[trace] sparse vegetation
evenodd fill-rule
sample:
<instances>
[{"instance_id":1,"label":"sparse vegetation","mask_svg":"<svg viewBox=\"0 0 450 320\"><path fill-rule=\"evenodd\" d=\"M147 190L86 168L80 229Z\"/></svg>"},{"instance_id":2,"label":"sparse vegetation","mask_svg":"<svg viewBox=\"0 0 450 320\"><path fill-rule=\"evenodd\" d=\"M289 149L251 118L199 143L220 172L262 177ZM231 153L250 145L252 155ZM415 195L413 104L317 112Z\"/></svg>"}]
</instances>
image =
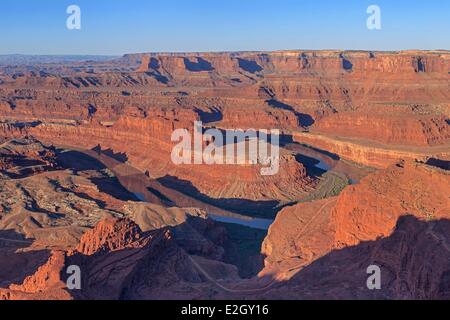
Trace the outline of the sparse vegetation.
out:
<instances>
[{"instance_id":1,"label":"sparse vegetation","mask_svg":"<svg viewBox=\"0 0 450 320\"><path fill-rule=\"evenodd\" d=\"M342 190L350 184L350 180L342 174L331 171L328 171L321 176L321 180L315 190L300 200L299 202L306 202L323 199L339 195Z\"/></svg>"}]
</instances>

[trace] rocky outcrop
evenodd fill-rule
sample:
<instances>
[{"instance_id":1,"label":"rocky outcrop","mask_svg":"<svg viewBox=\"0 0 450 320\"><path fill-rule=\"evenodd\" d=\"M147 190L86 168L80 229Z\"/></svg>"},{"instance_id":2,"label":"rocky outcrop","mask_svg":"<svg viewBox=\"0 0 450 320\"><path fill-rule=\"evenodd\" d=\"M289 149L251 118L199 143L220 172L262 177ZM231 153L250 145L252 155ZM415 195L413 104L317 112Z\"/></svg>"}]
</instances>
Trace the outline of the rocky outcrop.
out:
<instances>
[{"instance_id":1,"label":"rocky outcrop","mask_svg":"<svg viewBox=\"0 0 450 320\"><path fill-rule=\"evenodd\" d=\"M210 284L206 282L188 255L175 243L171 232L165 228L145 233L132 221L125 219L108 219L101 222L94 228L83 235L78 246L75 250L66 252L53 252L47 263L39 268L34 274L26 278L21 285L12 285L7 289L0 289L0 298L5 299L159 299L163 298L172 299L190 296L195 299L204 295L203 290L210 288ZM69 266L77 266L81 272L81 288L69 288L66 284L68 276L65 272ZM222 272L221 277L236 277L236 269L223 263L210 261L211 268L221 268ZM201 264L207 269L208 259ZM189 293L185 289L190 288Z\"/></svg>"},{"instance_id":2,"label":"rocky outcrop","mask_svg":"<svg viewBox=\"0 0 450 320\"><path fill-rule=\"evenodd\" d=\"M100 222L93 229L82 236L76 250L77 251L82 254L88 256L98 253L118 250L122 250L126 248L138 247L142 245L139 240L141 240L141 236L139 227L130 221L124 220L116 220L111 218Z\"/></svg>"},{"instance_id":3,"label":"rocky outcrop","mask_svg":"<svg viewBox=\"0 0 450 320\"><path fill-rule=\"evenodd\" d=\"M446 300L450 297L448 276L449 272L449 252L448 239L445 235L449 232L448 219L434 222L427 222L418 219L413 216L403 216L399 220L392 234L388 237L362 243L356 246L332 251L302 269L289 280L283 282L262 295L263 298L280 299L350 299L357 300L362 299L369 300ZM371 291L367 285L373 282L369 278L373 273L377 266L380 272L380 278L379 289Z\"/></svg>"},{"instance_id":4,"label":"rocky outcrop","mask_svg":"<svg viewBox=\"0 0 450 320\"><path fill-rule=\"evenodd\" d=\"M56 170L58 166L56 159L55 149L47 148L38 141L34 140L13 140L3 143L0 149L0 174L16 178L24 177L46 171Z\"/></svg>"},{"instance_id":5,"label":"rocky outcrop","mask_svg":"<svg viewBox=\"0 0 450 320\"><path fill-rule=\"evenodd\" d=\"M336 198L295 205L282 210L271 227L263 246L266 266L261 275L273 274L284 283L270 291L264 296L283 298L388 298L392 299L407 298L448 298L448 280L450 247L449 234L450 203L447 192L450 186L450 175L446 171L421 164L407 162L395 165L364 178L359 184L347 188ZM381 266L383 279L382 290L377 292L369 291L366 286L366 268L371 265ZM424 266L430 261L434 261L433 268Z\"/></svg>"},{"instance_id":6,"label":"rocky outcrop","mask_svg":"<svg viewBox=\"0 0 450 320\"><path fill-rule=\"evenodd\" d=\"M450 174L445 171L437 168L408 162L404 162L365 178L360 185L347 188L340 196L333 210L333 222L336 227L335 242L338 247L358 244L363 241L375 240L380 237L387 237L392 233L400 216L405 215L413 215L422 220L428 221L448 219L450 212L450 201L447 192L450 186Z\"/></svg>"},{"instance_id":7,"label":"rocky outcrop","mask_svg":"<svg viewBox=\"0 0 450 320\"><path fill-rule=\"evenodd\" d=\"M66 290L66 284L61 277L62 272L64 271L65 258L65 253L58 251L54 251L48 261L37 270L34 274L27 277L21 285L12 285L7 289L0 289L0 300L72 300L73 298L71 294Z\"/></svg>"}]
</instances>

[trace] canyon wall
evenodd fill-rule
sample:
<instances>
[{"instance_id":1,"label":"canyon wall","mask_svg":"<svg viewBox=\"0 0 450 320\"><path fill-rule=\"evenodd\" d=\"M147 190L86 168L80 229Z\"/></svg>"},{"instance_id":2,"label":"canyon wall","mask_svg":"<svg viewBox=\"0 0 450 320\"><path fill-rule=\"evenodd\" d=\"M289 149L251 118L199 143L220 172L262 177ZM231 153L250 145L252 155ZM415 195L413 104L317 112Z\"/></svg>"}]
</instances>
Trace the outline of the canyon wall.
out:
<instances>
[{"instance_id":1,"label":"canyon wall","mask_svg":"<svg viewBox=\"0 0 450 320\"><path fill-rule=\"evenodd\" d=\"M299 299L329 298L334 299L350 298L383 299L415 298L426 299L445 299L449 297L448 280L450 247L449 230L450 200L447 195L450 185L450 175L447 171L424 165L406 161L369 175L358 184L347 188L337 197L308 203L300 203L282 210L271 227L262 249L266 256L265 268L259 276L272 275L281 283L261 296L268 298ZM366 270L371 265L380 266L382 277L381 290L368 290L366 286L367 275Z\"/></svg>"}]
</instances>

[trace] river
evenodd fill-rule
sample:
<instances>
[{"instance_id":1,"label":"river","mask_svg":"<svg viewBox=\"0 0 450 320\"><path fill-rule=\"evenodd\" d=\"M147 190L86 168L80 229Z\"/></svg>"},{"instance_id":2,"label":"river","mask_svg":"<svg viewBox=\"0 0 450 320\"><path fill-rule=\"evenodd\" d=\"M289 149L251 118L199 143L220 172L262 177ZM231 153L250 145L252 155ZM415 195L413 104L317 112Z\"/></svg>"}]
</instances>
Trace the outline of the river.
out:
<instances>
[{"instance_id":1,"label":"river","mask_svg":"<svg viewBox=\"0 0 450 320\"><path fill-rule=\"evenodd\" d=\"M246 219L235 217L230 217L220 216L212 214L209 214L209 217L213 220L219 222L232 224L236 224L256 229L264 230L268 230L270 226L273 222L275 220L268 219L256 218L252 218Z\"/></svg>"},{"instance_id":2,"label":"river","mask_svg":"<svg viewBox=\"0 0 450 320\"><path fill-rule=\"evenodd\" d=\"M254 218L246 215L242 215L228 212L220 208L212 206L192 197L183 194L175 190L164 187L155 181L148 178L145 174L125 163L120 163L104 154L99 154L90 150L78 150L96 159L112 170L119 180L121 184L139 200L145 202L157 203L161 201L156 194L149 192L149 187L174 201L173 206L186 207L197 207L205 209L213 220L224 223L236 224L256 229L267 230L274 220L270 219ZM338 172L342 171L351 180L357 182L362 173L354 173L357 167L347 164L343 164L339 159L310 147L297 144L291 144L286 148L296 153L302 157L306 157L308 164L325 171L332 170Z\"/></svg>"}]
</instances>

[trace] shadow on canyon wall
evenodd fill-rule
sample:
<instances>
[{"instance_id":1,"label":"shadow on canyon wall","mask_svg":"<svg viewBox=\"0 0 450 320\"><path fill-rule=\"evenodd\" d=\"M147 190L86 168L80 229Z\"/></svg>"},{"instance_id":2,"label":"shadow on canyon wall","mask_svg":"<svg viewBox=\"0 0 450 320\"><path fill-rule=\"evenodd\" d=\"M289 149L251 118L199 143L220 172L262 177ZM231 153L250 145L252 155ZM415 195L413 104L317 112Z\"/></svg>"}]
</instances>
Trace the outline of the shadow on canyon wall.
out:
<instances>
[{"instance_id":1,"label":"shadow on canyon wall","mask_svg":"<svg viewBox=\"0 0 450 320\"><path fill-rule=\"evenodd\" d=\"M427 160L426 164L440 168L444 170L450 170L450 161L448 161L440 159L435 158L431 158Z\"/></svg>"},{"instance_id":2,"label":"shadow on canyon wall","mask_svg":"<svg viewBox=\"0 0 450 320\"><path fill-rule=\"evenodd\" d=\"M186 222L170 228L178 245L192 255L202 256L206 258L213 259L236 266L241 277L248 278L255 276L263 267L263 256L260 252L262 243L268 231L249 228L234 224L221 223L216 221L206 220L198 217L188 216ZM199 241L204 243L199 247ZM198 235L196 237L192 231Z\"/></svg>"},{"instance_id":3,"label":"shadow on canyon wall","mask_svg":"<svg viewBox=\"0 0 450 320\"><path fill-rule=\"evenodd\" d=\"M151 71L145 73L146 75L151 77L153 78L160 83L166 85L169 83L169 78L157 72Z\"/></svg>"},{"instance_id":4,"label":"shadow on canyon wall","mask_svg":"<svg viewBox=\"0 0 450 320\"><path fill-rule=\"evenodd\" d=\"M236 243L236 239L228 236L224 227L220 224L196 217L189 217L187 221L176 226L146 231L132 231L140 234L134 239L141 245L134 245L117 250L99 250L90 255L78 253L67 258L63 269L70 265L78 265L86 276L82 277L82 291L71 291L77 299L119 299L123 300L142 299L173 299L172 293L166 290L165 286L175 283L189 287L190 283L194 286L211 281L204 273L219 282L230 276L230 267L213 261L235 265L242 276L252 277L262 268L262 260L259 254L259 245L254 243L264 235L250 235ZM66 282L68 276L62 269L59 276ZM174 237L165 238L162 236L169 230ZM199 261L194 257L209 259L206 263ZM113 241L128 241L119 237ZM197 260L197 264L192 263L193 259ZM186 293L186 297L191 297L190 293ZM147 237L151 237L150 241L146 241ZM206 292L204 298L209 298Z\"/></svg>"},{"instance_id":5,"label":"shadow on canyon wall","mask_svg":"<svg viewBox=\"0 0 450 320\"><path fill-rule=\"evenodd\" d=\"M60 149L57 155L57 161L63 168L72 170L77 174L83 171L97 171L98 175L93 175L88 178L92 183L96 185L99 191L108 194L117 199L124 201L140 201L137 197L126 189L115 176L105 173L107 167L97 160L81 152L75 151L69 151L61 152ZM102 208L105 208L106 202L94 199L87 195L82 193L75 193L82 198L94 201ZM63 191L66 191L60 185L55 185ZM124 159L128 157L120 155L119 159Z\"/></svg>"},{"instance_id":6,"label":"shadow on canyon wall","mask_svg":"<svg viewBox=\"0 0 450 320\"><path fill-rule=\"evenodd\" d=\"M299 149L303 151L307 149L313 151L315 156L319 155L320 156L321 155L325 157L330 158L330 160L337 161L341 160L342 159L338 155L325 150L304 144L298 143L299 142L294 142L292 136L286 135L280 137L280 146L285 147L289 145L294 146L295 151L295 147L299 147Z\"/></svg>"},{"instance_id":7,"label":"shadow on canyon wall","mask_svg":"<svg viewBox=\"0 0 450 320\"><path fill-rule=\"evenodd\" d=\"M106 166L91 157L90 156L78 151L72 151L74 150L67 151L60 149L57 154L57 162L64 168L71 169L76 172L80 171L97 170L102 170L106 169Z\"/></svg>"},{"instance_id":8,"label":"shadow on canyon wall","mask_svg":"<svg viewBox=\"0 0 450 320\"><path fill-rule=\"evenodd\" d=\"M344 70L348 71L352 71L353 69L353 64L348 60L344 58L342 60L342 65Z\"/></svg>"},{"instance_id":9,"label":"shadow on canyon wall","mask_svg":"<svg viewBox=\"0 0 450 320\"><path fill-rule=\"evenodd\" d=\"M255 61L249 60L241 58L238 58L238 64L240 68L247 72L252 73L256 73L261 71L264 69Z\"/></svg>"},{"instance_id":10,"label":"shadow on canyon wall","mask_svg":"<svg viewBox=\"0 0 450 320\"><path fill-rule=\"evenodd\" d=\"M223 120L223 115L221 111L217 108L210 108L209 112L196 108L194 111L198 114L203 124L220 121Z\"/></svg>"},{"instance_id":11,"label":"shadow on canyon wall","mask_svg":"<svg viewBox=\"0 0 450 320\"><path fill-rule=\"evenodd\" d=\"M161 67L159 62L157 58L151 57L148 66L149 69L153 69L152 70L145 73L148 76L152 77L162 84L168 84L169 80L169 78L163 75L160 70Z\"/></svg>"},{"instance_id":12,"label":"shadow on canyon wall","mask_svg":"<svg viewBox=\"0 0 450 320\"><path fill-rule=\"evenodd\" d=\"M9 171L10 168L0 169L1 173L12 179L22 179L33 175L40 171L48 171L57 170L54 168L42 161L32 159L28 159L22 156L0 154L0 157L6 160L11 160L14 164L14 171ZM37 172L38 167L40 169Z\"/></svg>"},{"instance_id":13,"label":"shadow on canyon wall","mask_svg":"<svg viewBox=\"0 0 450 320\"><path fill-rule=\"evenodd\" d=\"M212 198L202 193L189 181L180 179L174 176L167 175L156 180L165 187L172 189L214 206L237 213L244 214L255 213L251 216L255 217L268 218L273 218L280 209L280 202L275 200L261 201L256 201L244 199L232 198Z\"/></svg>"},{"instance_id":14,"label":"shadow on canyon wall","mask_svg":"<svg viewBox=\"0 0 450 320\"><path fill-rule=\"evenodd\" d=\"M301 113L295 110L295 108L285 103L279 101L274 98L265 101L270 106L277 109L280 109L292 112L297 118L299 126L306 127L312 126L315 122L313 118L309 115L307 114Z\"/></svg>"},{"instance_id":15,"label":"shadow on canyon wall","mask_svg":"<svg viewBox=\"0 0 450 320\"><path fill-rule=\"evenodd\" d=\"M187 58L184 58L184 63L187 70L193 72L213 71L214 69L210 62L200 57L196 57L196 61L192 61Z\"/></svg>"},{"instance_id":16,"label":"shadow on canyon wall","mask_svg":"<svg viewBox=\"0 0 450 320\"><path fill-rule=\"evenodd\" d=\"M273 298L292 299L450 299L450 224L450 220L426 221L420 220L414 216L403 216L398 220L394 231L390 236L376 240L364 242L352 247L335 250L316 260L293 276L290 280L274 285L281 293L285 292L286 296L280 296L276 289ZM380 266L381 271L381 290L369 290L366 285L369 275L366 268L372 265Z\"/></svg>"},{"instance_id":17,"label":"shadow on canyon wall","mask_svg":"<svg viewBox=\"0 0 450 320\"><path fill-rule=\"evenodd\" d=\"M223 291L216 283L220 283L234 288L232 293L226 291L222 294L238 299L261 297L273 299L450 299L450 220L444 219L431 221L419 219L414 216L404 216L399 218L393 233L386 237L331 251L303 268L286 281L278 281L268 276L259 278L255 275L261 270L264 257L260 253L260 243L265 236L264 232L242 228L236 231L235 226L226 226L196 217L190 217L183 224L140 233L139 242L150 234L157 237L141 246L112 251L102 250L90 255L77 254L66 259L66 265L61 271L61 278L64 282L68 276L65 271L67 266L75 264L88 271L82 279L84 288L80 294L75 293L75 297L81 299L153 299L172 298L160 286L164 286L164 281L196 284L208 281L216 287L215 292ZM30 246L33 239L25 239L14 231L3 229L0 233L0 287L4 288L12 284L21 284L27 276L34 274L51 256L47 250L28 252L16 251ZM235 265L242 278L253 279L233 282L227 281L227 271L213 264L200 262L201 271L185 253ZM369 290L366 285L368 277L367 268L372 265L378 266L381 271L381 290ZM162 234L169 229L175 237L163 239ZM297 258L303 264L301 252ZM129 269L121 267L125 261ZM1 239L17 240L18 243ZM215 297L206 295L205 299Z\"/></svg>"},{"instance_id":18,"label":"shadow on canyon wall","mask_svg":"<svg viewBox=\"0 0 450 320\"><path fill-rule=\"evenodd\" d=\"M13 230L0 230L0 288L6 288L12 284L21 284L25 279L27 277L35 273L39 267L45 263L50 256L50 250L26 251L22 251L22 250L32 245L34 239L26 239L20 234Z\"/></svg>"},{"instance_id":19,"label":"shadow on canyon wall","mask_svg":"<svg viewBox=\"0 0 450 320\"><path fill-rule=\"evenodd\" d=\"M126 163L129 160L127 154L123 152L115 152L111 149L110 148L106 149L102 149L100 145L97 146L92 149L92 150L100 154L103 154L116 160L122 163Z\"/></svg>"},{"instance_id":20,"label":"shadow on canyon wall","mask_svg":"<svg viewBox=\"0 0 450 320\"><path fill-rule=\"evenodd\" d=\"M317 179L315 178L320 178L323 174L327 172L327 170L324 170L316 167L316 165L320 163L320 161L316 159L300 153L299 153L295 155L295 157L296 161L304 165L305 168L308 176Z\"/></svg>"},{"instance_id":21,"label":"shadow on canyon wall","mask_svg":"<svg viewBox=\"0 0 450 320\"><path fill-rule=\"evenodd\" d=\"M257 265L262 256L252 256L253 250L247 251L241 242L236 244L241 248L239 255L232 258L233 252L226 249L228 239L216 236L221 233L215 228L208 229L203 221L190 221L171 228L176 246L164 243L157 246L153 245L144 251L137 249L125 249L112 252L100 252L91 256L76 255L70 262L95 271L83 280L83 287L88 289L81 298L145 299L164 299L168 293L157 286L169 277L172 281L196 283L208 282L215 287L216 294L205 293L204 299L214 299L217 294L235 299L261 298L266 299L450 299L450 251L446 235L450 234L450 220L443 220L426 222L411 216L404 216L399 219L393 233L387 237L361 243L355 246L335 250L312 262L286 281L277 281L268 276L233 282L226 281L226 271L208 264L193 264L185 253L227 263L240 264L247 276L256 275L254 267L252 272L251 261L242 266L242 261L235 261L247 255ZM367 268L372 265L379 266L381 273L381 290L368 290L367 285L368 275ZM129 264L135 266L125 276L120 268L115 268L115 263L121 263L126 256ZM205 236L200 239L194 236L191 240L185 230L198 230ZM106 284L115 279L125 279L116 286L104 291ZM183 266L182 271L174 272L174 259ZM218 283L232 287L232 292L219 287ZM106 269L97 267L104 264L109 261L113 262ZM168 228L148 232L154 234ZM203 225L199 230L196 223ZM218 247L226 248L222 252ZM189 292L184 298L190 298Z\"/></svg>"}]
</instances>

